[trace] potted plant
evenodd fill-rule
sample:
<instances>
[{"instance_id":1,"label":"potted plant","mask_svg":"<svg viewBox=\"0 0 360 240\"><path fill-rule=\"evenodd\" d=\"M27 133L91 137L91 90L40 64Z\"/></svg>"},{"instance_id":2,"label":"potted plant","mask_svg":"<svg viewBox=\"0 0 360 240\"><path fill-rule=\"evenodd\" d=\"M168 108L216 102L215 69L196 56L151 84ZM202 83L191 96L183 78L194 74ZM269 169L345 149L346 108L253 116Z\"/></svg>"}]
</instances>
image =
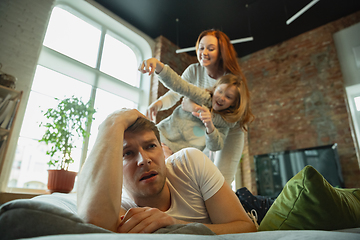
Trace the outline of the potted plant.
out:
<instances>
[{"instance_id":1,"label":"potted plant","mask_svg":"<svg viewBox=\"0 0 360 240\"><path fill-rule=\"evenodd\" d=\"M91 102L85 103L80 99L73 96L60 101L60 100L56 98L59 102L57 107L48 109L43 115L50 121L39 124L47 129L39 142L43 142L52 148L45 153L51 158L47 164L51 167L55 167L55 170L51 169L48 170L48 188L51 193L56 192L68 193L73 189L75 178L77 173L68 170L69 164L73 163L74 161L71 154L76 140L87 137L91 134L87 131L87 127L94 118L93 117L95 110L92 106Z\"/></svg>"}]
</instances>

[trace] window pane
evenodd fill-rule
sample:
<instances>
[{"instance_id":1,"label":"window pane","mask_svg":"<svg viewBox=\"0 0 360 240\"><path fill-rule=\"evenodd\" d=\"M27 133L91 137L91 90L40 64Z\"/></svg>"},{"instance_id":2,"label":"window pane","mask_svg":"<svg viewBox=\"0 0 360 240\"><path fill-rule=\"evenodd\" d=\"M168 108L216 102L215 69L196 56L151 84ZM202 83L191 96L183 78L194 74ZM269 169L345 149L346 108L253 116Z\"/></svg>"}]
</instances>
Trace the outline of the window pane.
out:
<instances>
[{"instance_id":1,"label":"window pane","mask_svg":"<svg viewBox=\"0 0 360 240\"><path fill-rule=\"evenodd\" d=\"M47 189L47 184L48 176L47 169L49 169L46 163L51 159L45 152L50 148L44 143L39 143L38 140L23 137L19 137L18 143L10 176L8 184L8 187L22 188L41 189ZM77 172L80 168L81 146L72 151L72 157L74 158L75 162L69 166L69 170Z\"/></svg>"},{"instance_id":2,"label":"window pane","mask_svg":"<svg viewBox=\"0 0 360 240\"><path fill-rule=\"evenodd\" d=\"M34 188L47 189L47 171L48 167L46 163L50 160L50 156L46 155L46 151L50 149L45 143L39 143L38 141L45 132L45 128L39 126L40 122L47 122L47 120L43 115L42 111L46 111L48 108L57 106L58 102L55 97L62 99L73 96L80 98L85 102L89 101L92 87L89 85L56 72L40 66L38 66L34 79L33 88L30 94L18 143L8 185L8 187L29 188ZM83 139L78 139L75 143L76 147L71 153L76 163L70 164L69 170L74 171L79 170Z\"/></svg>"},{"instance_id":3,"label":"window pane","mask_svg":"<svg viewBox=\"0 0 360 240\"><path fill-rule=\"evenodd\" d=\"M85 83L72 78L60 73L44 67L38 65L35 73L33 85L31 90L55 98L64 99L62 98L70 97L74 95L80 98L81 97L84 102L89 100L91 89L91 85Z\"/></svg>"},{"instance_id":4,"label":"window pane","mask_svg":"<svg viewBox=\"0 0 360 240\"><path fill-rule=\"evenodd\" d=\"M38 126L42 122L46 122L46 118L43 115L43 111L51 107L55 106L57 102L56 102L54 98L41 94L32 91L30 94L27 107L24 118L20 134L23 137L34 139L40 139L45 131Z\"/></svg>"},{"instance_id":5,"label":"window pane","mask_svg":"<svg viewBox=\"0 0 360 240\"><path fill-rule=\"evenodd\" d=\"M8 184L8 187L28 188L43 189L47 189L47 167L45 159L47 155L45 155L46 149L47 149L45 144L39 144L37 140L19 137L18 143L12 168ZM35 187L34 183L37 183Z\"/></svg>"},{"instance_id":6,"label":"window pane","mask_svg":"<svg viewBox=\"0 0 360 240\"><path fill-rule=\"evenodd\" d=\"M55 7L52 12L46 34L44 41L44 45L83 63L92 67L96 66L99 45L101 33L99 29L61 8Z\"/></svg>"},{"instance_id":7,"label":"window pane","mask_svg":"<svg viewBox=\"0 0 360 240\"><path fill-rule=\"evenodd\" d=\"M98 129L99 125L103 122L108 115L116 110L123 108L137 108L137 104L129 100L125 99L121 97L100 89L98 89L96 95L95 106L96 112L94 115L95 120L93 120L91 130L91 135L89 141L89 148L87 149L91 150L95 141L96 137L98 133ZM88 153L89 155L89 150Z\"/></svg>"},{"instance_id":8,"label":"window pane","mask_svg":"<svg viewBox=\"0 0 360 240\"><path fill-rule=\"evenodd\" d=\"M110 75L133 86L139 87L139 76L137 59L135 53L126 45L120 41L108 34L106 34L105 39L100 69L101 71Z\"/></svg>"},{"instance_id":9,"label":"window pane","mask_svg":"<svg viewBox=\"0 0 360 240\"><path fill-rule=\"evenodd\" d=\"M359 111L360 111L360 97L355 97L354 99L356 107L356 110Z\"/></svg>"}]
</instances>

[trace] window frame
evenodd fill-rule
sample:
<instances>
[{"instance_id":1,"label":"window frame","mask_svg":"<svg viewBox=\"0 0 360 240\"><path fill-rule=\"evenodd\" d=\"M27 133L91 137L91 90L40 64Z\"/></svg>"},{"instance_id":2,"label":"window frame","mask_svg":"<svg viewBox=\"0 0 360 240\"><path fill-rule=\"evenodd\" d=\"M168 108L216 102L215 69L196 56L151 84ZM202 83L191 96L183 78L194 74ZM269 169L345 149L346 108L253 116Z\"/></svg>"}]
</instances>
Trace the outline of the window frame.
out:
<instances>
[{"instance_id":1,"label":"window frame","mask_svg":"<svg viewBox=\"0 0 360 240\"><path fill-rule=\"evenodd\" d=\"M127 23L104 8L92 0L81 1L63 0L56 0L53 5L49 14L49 21L53 8L57 7L61 7L80 18L100 28L101 32L101 43L99 47L98 59L101 58L101 53L105 35L106 33L114 36L132 49L136 54L139 63L143 60L153 56L154 40ZM39 58L37 64L50 69L67 75L78 80L88 83L92 81L91 85L96 86L99 78L105 78L110 81L115 81L119 84L122 96L131 100L137 99L139 111L144 112L149 104L151 79L148 75L138 74L140 83L138 88L130 85L100 71L100 60L97 61L97 66L93 68L55 51L41 44L39 51ZM13 136L12 142L15 142L13 148L10 148L6 157L4 167L2 170L1 179L6 181L0 187L1 192L26 193L44 193L47 191L34 189L18 188L8 188L7 185L9 179L13 161L15 154L17 142L20 135L20 131L18 136ZM120 93L113 89L98 87L102 89L118 95ZM83 154L80 165L82 165L85 159L87 149L83 150ZM65 69L71 63L71 70L78 70L71 73ZM44 37L47 29L47 24L44 33ZM28 98L21 101L26 101L26 106ZM31 86L28 91L31 92Z\"/></svg>"}]
</instances>

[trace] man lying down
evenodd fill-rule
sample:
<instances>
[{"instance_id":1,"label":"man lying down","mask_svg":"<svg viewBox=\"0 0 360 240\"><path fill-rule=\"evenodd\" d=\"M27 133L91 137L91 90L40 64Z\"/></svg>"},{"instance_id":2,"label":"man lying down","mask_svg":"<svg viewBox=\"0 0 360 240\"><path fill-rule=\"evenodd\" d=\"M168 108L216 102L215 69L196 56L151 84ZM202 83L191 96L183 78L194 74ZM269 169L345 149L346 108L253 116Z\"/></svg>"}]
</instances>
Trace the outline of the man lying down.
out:
<instances>
[{"instance_id":1,"label":"man lying down","mask_svg":"<svg viewBox=\"0 0 360 240\"><path fill-rule=\"evenodd\" d=\"M166 159L161 146L158 130L154 124L138 111L134 109L122 109L109 115L100 126L96 142L79 175L77 199L78 213L86 222L120 233L151 233L161 228L177 224L186 224L194 222L202 223L216 234L241 233L256 231L256 227L244 210L239 200L214 164L199 150L192 148L184 149Z\"/></svg>"}]
</instances>

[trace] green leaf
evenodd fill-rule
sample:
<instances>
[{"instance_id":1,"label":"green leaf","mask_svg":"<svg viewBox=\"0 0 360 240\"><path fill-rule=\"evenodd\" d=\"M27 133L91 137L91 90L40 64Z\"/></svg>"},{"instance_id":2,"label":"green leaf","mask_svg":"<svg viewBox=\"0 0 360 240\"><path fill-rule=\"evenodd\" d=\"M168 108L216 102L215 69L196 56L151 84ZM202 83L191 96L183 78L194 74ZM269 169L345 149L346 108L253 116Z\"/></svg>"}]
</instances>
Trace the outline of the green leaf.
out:
<instances>
[{"instance_id":1,"label":"green leaf","mask_svg":"<svg viewBox=\"0 0 360 240\"><path fill-rule=\"evenodd\" d=\"M49 167L53 166L59 169L68 169L69 165L74 162L71 156L71 152L74 147L74 144L77 138L85 138L90 136L90 133L86 131L86 129L94 118L93 115L96 111L92 106L91 102L84 103L81 99L71 96L73 97L61 100L54 98L59 101L57 108L50 108L43 112L44 116L50 121L45 123L40 123L40 126L45 128L46 130L39 142L43 142L51 147L46 153L48 155L52 157L57 156L61 156L60 160L52 159L48 162Z\"/></svg>"}]
</instances>

